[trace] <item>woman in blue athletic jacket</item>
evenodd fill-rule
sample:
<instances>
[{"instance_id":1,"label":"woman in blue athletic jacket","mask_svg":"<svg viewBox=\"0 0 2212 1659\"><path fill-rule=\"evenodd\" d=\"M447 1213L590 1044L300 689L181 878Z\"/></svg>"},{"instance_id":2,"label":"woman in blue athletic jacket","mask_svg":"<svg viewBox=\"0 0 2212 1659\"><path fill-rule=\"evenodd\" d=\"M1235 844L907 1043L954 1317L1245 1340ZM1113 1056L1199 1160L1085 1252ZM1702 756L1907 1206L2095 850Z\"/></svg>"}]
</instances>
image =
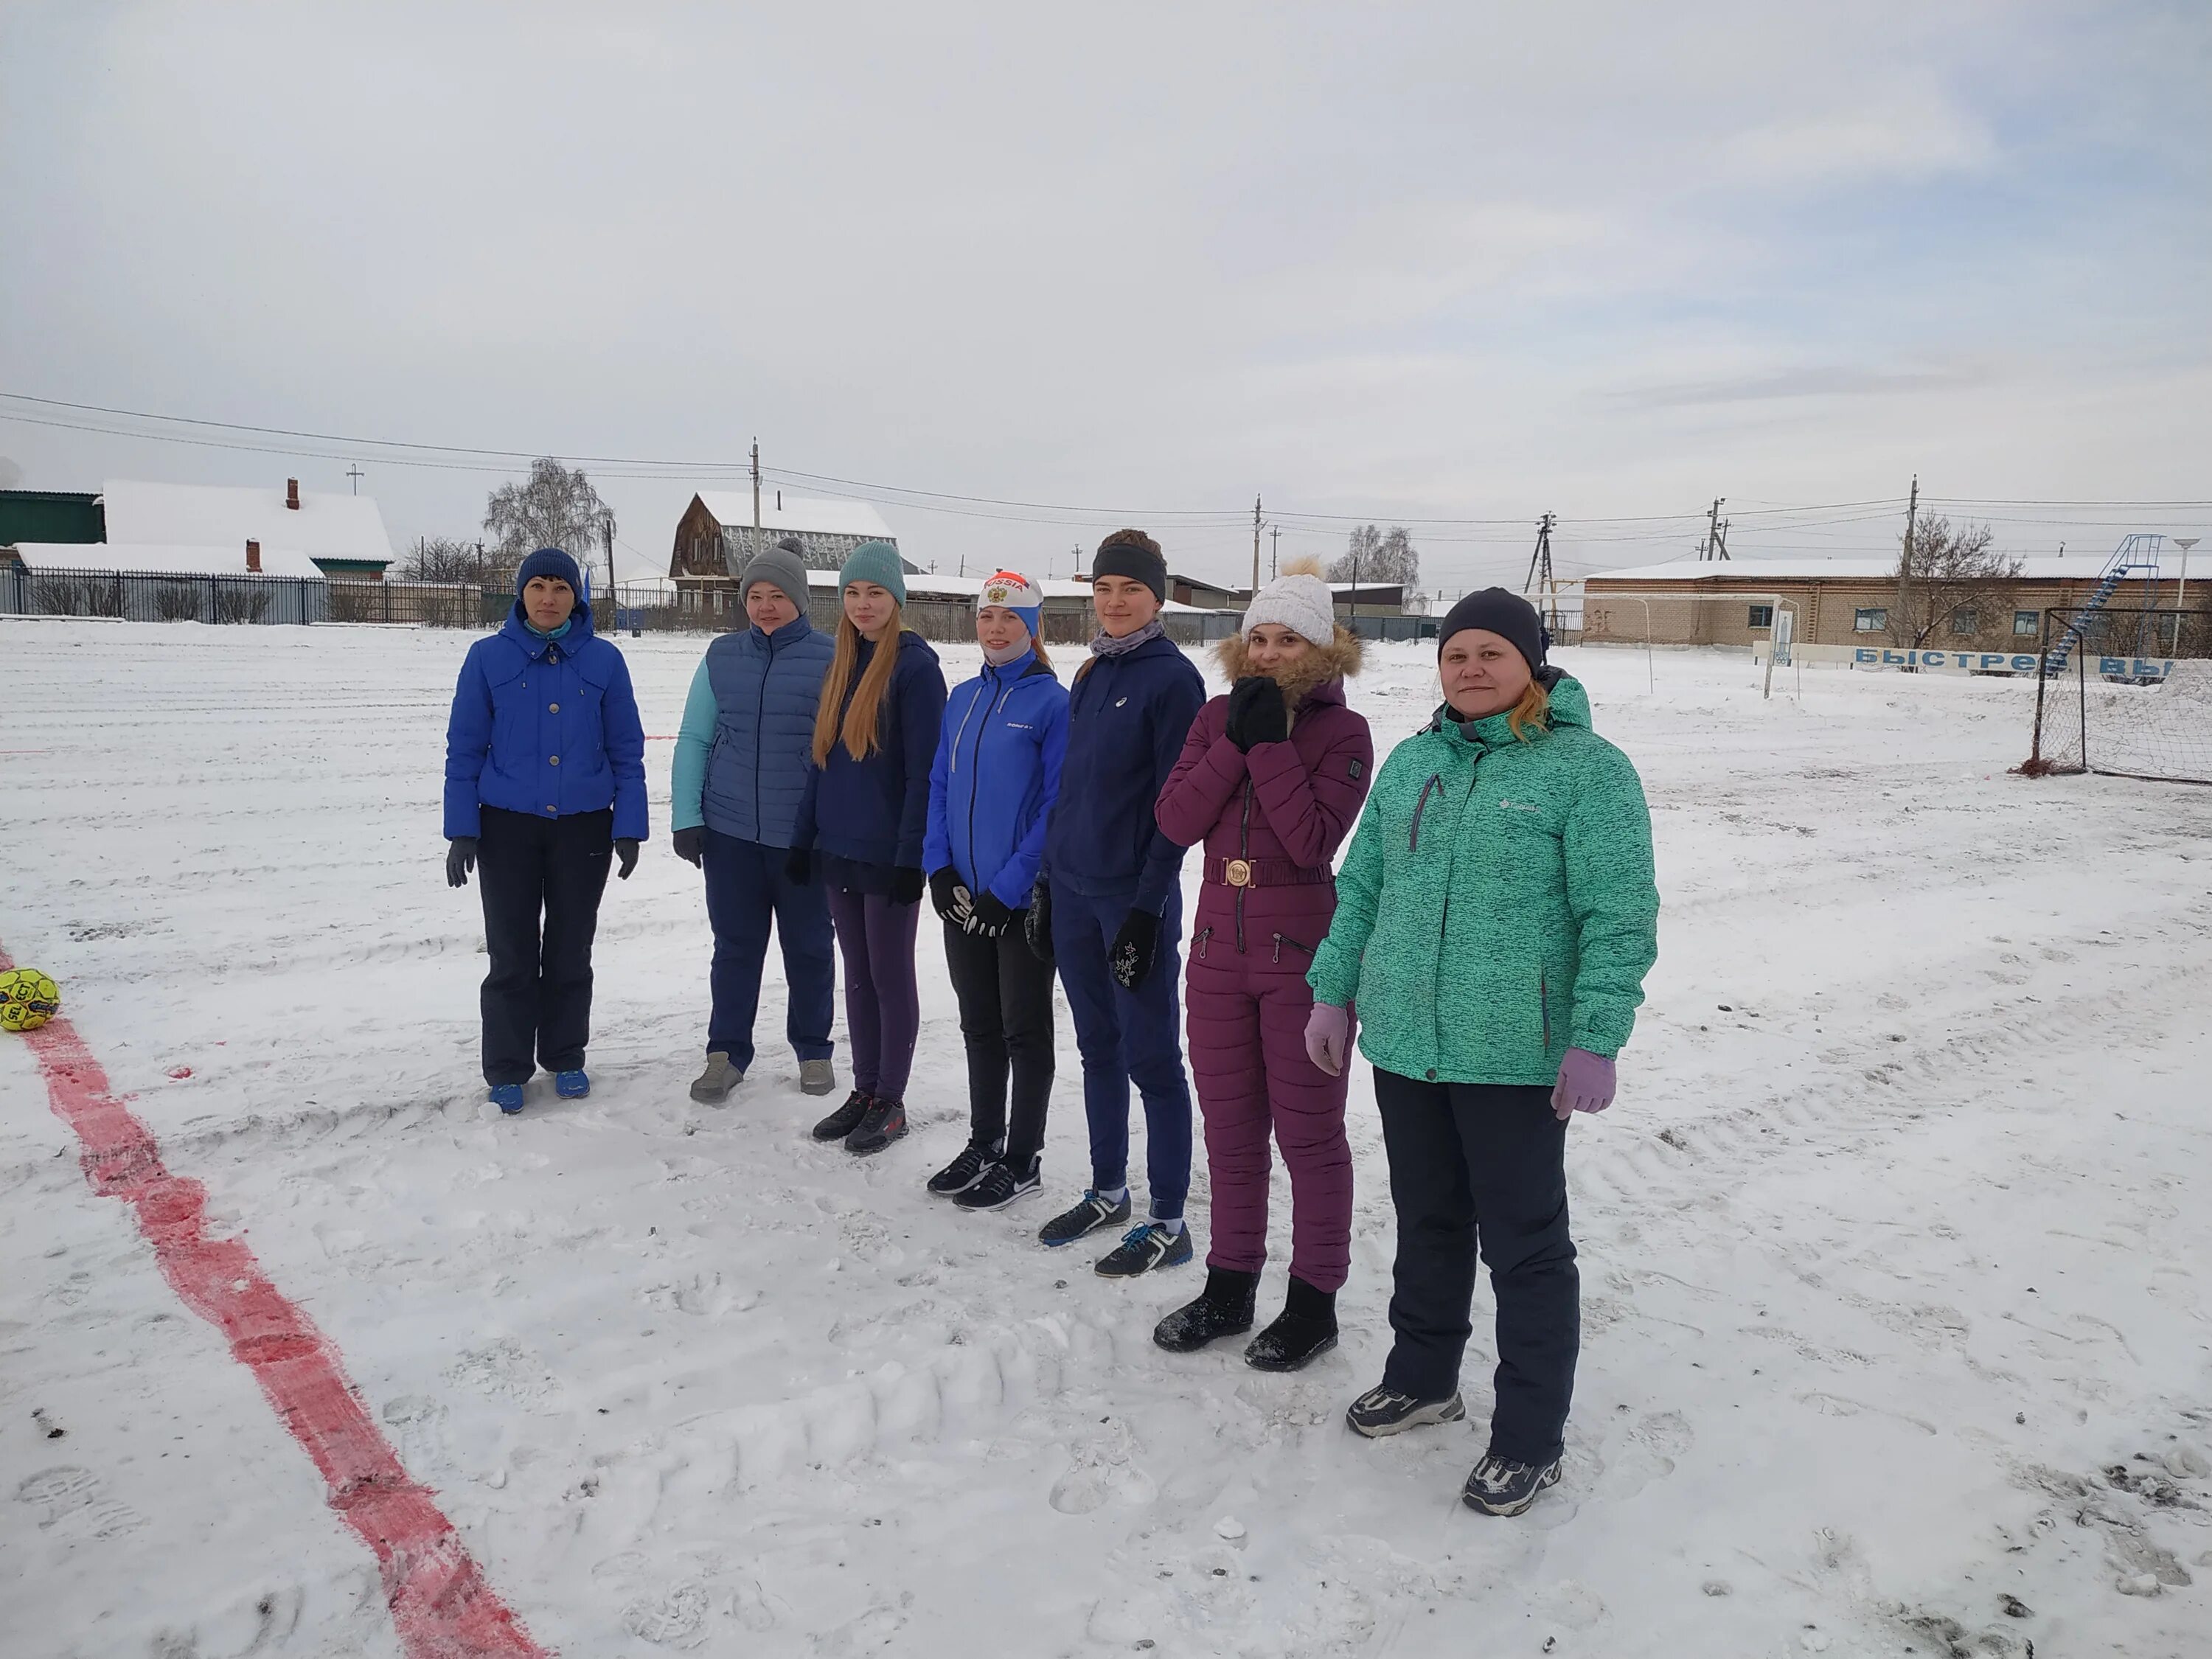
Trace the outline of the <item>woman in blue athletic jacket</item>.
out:
<instances>
[{"instance_id":1,"label":"woman in blue athletic jacket","mask_svg":"<svg viewBox=\"0 0 2212 1659\"><path fill-rule=\"evenodd\" d=\"M1024 928L1066 744L1068 695L1054 676L1038 633L1042 594L1025 576L1001 571L987 578L977 597L976 635L987 659L981 673L951 691L932 774L925 854L933 902L944 924L947 965L958 1001L969 1071L970 1123L968 1144L927 1186L966 1209L997 1209L1037 1188L1049 1093L1054 1077L1053 969L1028 949Z\"/></svg>"},{"instance_id":2,"label":"woman in blue athletic jacket","mask_svg":"<svg viewBox=\"0 0 2212 1659\"><path fill-rule=\"evenodd\" d=\"M620 877L629 877L648 830L641 724L622 652L594 635L582 577L573 558L557 547L534 550L517 570L515 604L498 632L472 644L460 672L449 719L443 812L448 884L465 886L471 869L478 871L490 968L481 988L483 1073L491 1101L509 1115L523 1109L524 1086L540 1065L555 1074L556 1093L575 1098L590 1091L585 1066L592 990L592 951L599 907L612 859L618 854Z\"/></svg>"},{"instance_id":3,"label":"woman in blue athletic jacket","mask_svg":"<svg viewBox=\"0 0 2212 1659\"><path fill-rule=\"evenodd\" d=\"M1127 1182L1129 1091L1133 1082L1144 1103L1151 1216L1095 1265L1101 1274L1121 1278L1188 1261L1194 1251L1183 1222L1191 1158L1191 1095L1182 1061L1178 1001L1182 847L1158 830L1154 807L1206 696L1201 675L1158 623L1166 594L1166 568L1158 544L1140 531L1121 530L1105 538L1092 562L1093 606L1101 625L1070 694L1066 750L1027 933L1034 951L1056 961L1073 1018L1083 1068L1093 1171L1083 1199L1040 1230L1042 1242L1056 1247L1130 1218Z\"/></svg>"}]
</instances>

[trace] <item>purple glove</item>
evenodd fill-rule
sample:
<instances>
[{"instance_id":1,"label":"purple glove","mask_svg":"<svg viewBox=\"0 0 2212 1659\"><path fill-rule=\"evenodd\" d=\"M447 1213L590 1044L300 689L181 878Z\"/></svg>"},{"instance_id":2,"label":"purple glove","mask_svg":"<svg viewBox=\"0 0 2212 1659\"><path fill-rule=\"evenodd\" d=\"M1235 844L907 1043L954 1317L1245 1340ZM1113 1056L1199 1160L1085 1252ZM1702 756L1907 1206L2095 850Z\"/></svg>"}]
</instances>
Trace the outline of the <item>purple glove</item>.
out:
<instances>
[{"instance_id":1,"label":"purple glove","mask_svg":"<svg viewBox=\"0 0 2212 1659\"><path fill-rule=\"evenodd\" d=\"M1551 1099L1554 1113L1564 1122L1575 1112L1595 1113L1605 1110L1613 1101L1617 1085L1614 1060L1575 1048L1567 1048Z\"/></svg>"},{"instance_id":2,"label":"purple glove","mask_svg":"<svg viewBox=\"0 0 2212 1659\"><path fill-rule=\"evenodd\" d=\"M1313 1064L1330 1076L1340 1076L1349 1056L1355 1025L1352 1010L1317 1002L1311 1011L1304 1031L1305 1049Z\"/></svg>"}]
</instances>

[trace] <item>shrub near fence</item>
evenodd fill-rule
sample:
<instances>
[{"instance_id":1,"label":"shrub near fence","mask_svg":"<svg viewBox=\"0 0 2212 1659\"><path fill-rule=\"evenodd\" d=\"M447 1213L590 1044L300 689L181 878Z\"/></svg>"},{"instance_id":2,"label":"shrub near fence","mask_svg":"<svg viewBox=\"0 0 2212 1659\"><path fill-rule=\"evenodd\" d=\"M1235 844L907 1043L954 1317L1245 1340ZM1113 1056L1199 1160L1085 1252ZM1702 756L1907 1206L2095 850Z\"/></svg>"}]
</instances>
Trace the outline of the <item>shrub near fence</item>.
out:
<instances>
[{"instance_id":1,"label":"shrub near fence","mask_svg":"<svg viewBox=\"0 0 2212 1659\"><path fill-rule=\"evenodd\" d=\"M327 585L322 580L250 575L182 575L173 573L34 570L12 560L0 563L0 615L110 617L134 621L198 621L214 623L312 623L325 619Z\"/></svg>"}]
</instances>

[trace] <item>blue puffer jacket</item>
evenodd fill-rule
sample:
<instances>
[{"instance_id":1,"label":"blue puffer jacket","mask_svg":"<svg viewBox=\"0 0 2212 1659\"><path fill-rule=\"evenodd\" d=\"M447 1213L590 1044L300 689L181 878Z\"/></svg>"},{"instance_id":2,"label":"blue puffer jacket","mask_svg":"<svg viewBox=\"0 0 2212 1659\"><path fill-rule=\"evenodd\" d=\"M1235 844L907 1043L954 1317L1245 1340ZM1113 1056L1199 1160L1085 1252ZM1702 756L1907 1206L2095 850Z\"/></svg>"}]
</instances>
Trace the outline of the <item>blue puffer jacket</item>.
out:
<instances>
[{"instance_id":1,"label":"blue puffer jacket","mask_svg":"<svg viewBox=\"0 0 2212 1659\"><path fill-rule=\"evenodd\" d=\"M1158 830L1154 812L1158 798L1176 762L1191 725L1207 699L1204 682L1197 669L1174 643L1160 636L1121 656L1096 656L1072 688L1062 786L1050 817L1045 863L1053 880L1089 897L1114 898L1130 896L1133 907L1160 913L1178 876L1185 849Z\"/></svg>"},{"instance_id":2,"label":"blue puffer jacket","mask_svg":"<svg viewBox=\"0 0 2212 1659\"><path fill-rule=\"evenodd\" d=\"M588 607L579 605L562 638L550 641L527 628L519 599L498 632L472 643L459 674L448 724L443 819L447 838L478 836L483 805L547 817L613 809L613 837L644 840L648 830L641 725L626 663L617 646L594 636Z\"/></svg>"},{"instance_id":3,"label":"blue puffer jacket","mask_svg":"<svg viewBox=\"0 0 2212 1659\"><path fill-rule=\"evenodd\" d=\"M878 867L922 867L931 771L947 693L935 652L919 635L909 631L900 635L899 655L879 714L878 744L866 760L855 760L841 740L833 745L826 766L808 768L805 790L794 828L793 845ZM863 638L855 664L854 687L863 676L877 647ZM849 706L852 687L840 708Z\"/></svg>"},{"instance_id":4,"label":"blue puffer jacket","mask_svg":"<svg viewBox=\"0 0 2212 1659\"><path fill-rule=\"evenodd\" d=\"M833 655L833 641L801 616L770 634L757 627L716 638L704 653L690 686L672 760L672 829L680 830L703 823L718 833L772 847L789 847L804 791L819 690Z\"/></svg>"},{"instance_id":5,"label":"blue puffer jacket","mask_svg":"<svg viewBox=\"0 0 2212 1659\"><path fill-rule=\"evenodd\" d=\"M924 868L933 872L950 866L972 892L991 891L1012 909L1025 908L1042 857L1048 817L1058 790L1066 746L1068 695L1050 670L1029 652L1004 666L986 665L976 678L955 687L950 693L932 772Z\"/></svg>"}]
</instances>

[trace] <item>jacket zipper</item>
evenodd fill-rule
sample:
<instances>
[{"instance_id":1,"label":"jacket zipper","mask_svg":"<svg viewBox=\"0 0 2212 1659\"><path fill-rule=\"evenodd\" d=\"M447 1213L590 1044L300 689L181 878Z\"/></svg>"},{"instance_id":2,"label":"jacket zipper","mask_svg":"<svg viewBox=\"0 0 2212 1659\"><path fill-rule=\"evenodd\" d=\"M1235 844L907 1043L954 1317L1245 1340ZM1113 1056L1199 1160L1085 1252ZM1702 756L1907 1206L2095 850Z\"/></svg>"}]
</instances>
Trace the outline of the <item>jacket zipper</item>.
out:
<instances>
[{"instance_id":1,"label":"jacket zipper","mask_svg":"<svg viewBox=\"0 0 2212 1659\"><path fill-rule=\"evenodd\" d=\"M764 836L764 823L761 793L761 781L766 693L773 672L776 647L772 635L767 638L769 652L759 694L756 699L756 738L753 769L755 783L756 808L754 830L757 836Z\"/></svg>"},{"instance_id":2,"label":"jacket zipper","mask_svg":"<svg viewBox=\"0 0 2212 1659\"><path fill-rule=\"evenodd\" d=\"M1453 869L1448 868L1446 874L1444 900L1441 908L1439 933L1440 939L1448 937L1449 917ZM1481 755L1478 752L1473 763L1467 795L1462 803L1462 823L1463 827L1468 803L1471 801L1477 779ZM1455 866L1457 842L1455 830L1451 864ZM1431 775L1430 785L1441 783L1441 774ZM1415 830L1417 835L1419 811L1417 806ZM1425 785L1423 800L1426 799L1428 786Z\"/></svg>"},{"instance_id":3,"label":"jacket zipper","mask_svg":"<svg viewBox=\"0 0 2212 1659\"><path fill-rule=\"evenodd\" d=\"M1249 860L1249 834L1253 789L1249 775L1243 782L1239 833L1239 860ZM1240 886L1236 889L1234 902L1237 947L1239 955L1244 953L1246 949L1244 933L1244 905L1246 887Z\"/></svg>"},{"instance_id":4,"label":"jacket zipper","mask_svg":"<svg viewBox=\"0 0 2212 1659\"><path fill-rule=\"evenodd\" d=\"M970 797L967 817L969 862L969 872L972 886L981 888L984 884L981 873L977 866L975 850L974 822L975 805L980 781L980 747L991 718L994 717L1011 689L1011 683L1000 683L984 723L979 726L975 751L970 757ZM952 758L957 768L960 738L963 738L969 718L975 709L972 699L969 709L963 715L961 732L957 734ZM997 681L995 669L993 678Z\"/></svg>"},{"instance_id":5,"label":"jacket zipper","mask_svg":"<svg viewBox=\"0 0 2212 1659\"><path fill-rule=\"evenodd\" d=\"M1283 947L1286 945L1311 957L1312 953L1311 948L1278 932L1273 934L1274 947L1272 961L1279 964Z\"/></svg>"},{"instance_id":6,"label":"jacket zipper","mask_svg":"<svg viewBox=\"0 0 2212 1659\"><path fill-rule=\"evenodd\" d=\"M1425 783L1417 803L1416 811L1413 817L1409 838L1409 853L1417 853L1419 832L1422 816L1430 794L1441 782L1441 774L1431 774Z\"/></svg>"},{"instance_id":7,"label":"jacket zipper","mask_svg":"<svg viewBox=\"0 0 2212 1659\"><path fill-rule=\"evenodd\" d=\"M1198 933L1194 940L1194 953L1201 961L1206 957L1208 945L1214 928L1209 926Z\"/></svg>"}]
</instances>

